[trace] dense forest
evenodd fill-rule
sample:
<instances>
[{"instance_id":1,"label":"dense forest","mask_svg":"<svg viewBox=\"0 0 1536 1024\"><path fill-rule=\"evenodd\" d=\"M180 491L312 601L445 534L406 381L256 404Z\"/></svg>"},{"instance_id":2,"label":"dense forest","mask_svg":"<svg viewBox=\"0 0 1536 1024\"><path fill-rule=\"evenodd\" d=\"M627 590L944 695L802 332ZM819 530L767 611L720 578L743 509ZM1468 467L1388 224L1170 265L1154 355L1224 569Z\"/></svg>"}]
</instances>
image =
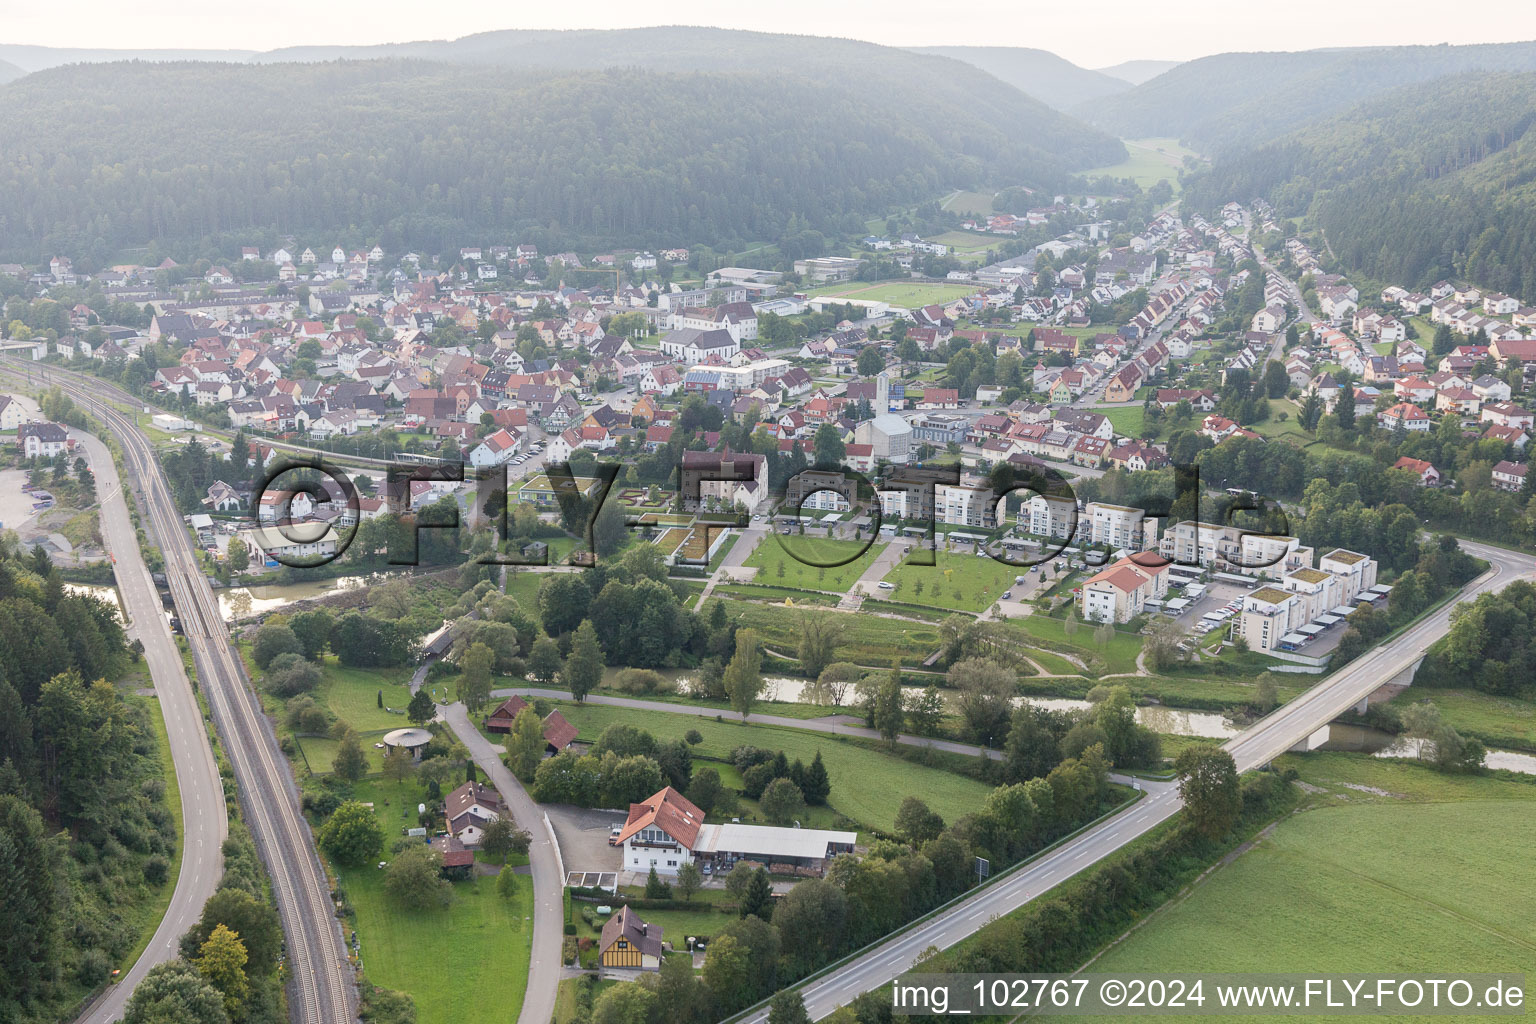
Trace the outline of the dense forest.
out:
<instances>
[{"instance_id":1,"label":"dense forest","mask_svg":"<svg viewBox=\"0 0 1536 1024\"><path fill-rule=\"evenodd\" d=\"M1047 50L1012 46L936 46L913 48L915 52L952 58L977 67L1004 82L1058 109L1064 110L1131 89L1131 83L1102 72L1083 68Z\"/></svg>"},{"instance_id":2,"label":"dense forest","mask_svg":"<svg viewBox=\"0 0 1536 1024\"><path fill-rule=\"evenodd\" d=\"M1395 88L1467 72L1536 72L1536 41L1462 46L1414 46L1306 51L1294 53L1227 53L1187 62L1132 90L1073 108L1083 118L1124 137L1175 136L1206 155L1219 156L1236 154ZM1476 110L1466 106L1460 112L1471 116Z\"/></svg>"},{"instance_id":3,"label":"dense forest","mask_svg":"<svg viewBox=\"0 0 1536 1024\"><path fill-rule=\"evenodd\" d=\"M390 249L446 250L472 241L531 241L546 247L731 243L770 240L808 229L839 234L864 231L866 217L933 197L944 189L987 181L1064 186L1071 170L1119 159L1121 144L956 61L867 47L883 56L861 61L796 62L803 75L751 61L734 73L659 73L630 68L564 74L399 60L257 65L199 63L79 65L35 73L0 89L0 232L8 256L31 261L57 251L102 261L124 246L269 232L364 231Z\"/></svg>"},{"instance_id":4,"label":"dense forest","mask_svg":"<svg viewBox=\"0 0 1536 1024\"><path fill-rule=\"evenodd\" d=\"M144 905L170 881L177 837L150 719L152 704L126 696L111 684L128 666L131 656L114 608L96 598L70 595L44 553L26 557L9 544L0 545L0 737L0 890L5 910L0 915L0 1021L53 1021L102 983L140 939Z\"/></svg>"},{"instance_id":5,"label":"dense forest","mask_svg":"<svg viewBox=\"0 0 1536 1024\"><path fill-rule=\"evenodd\" d=\"M1468 74L1400 89L1239 157L1221 161L1187 184L1186 202L1195 209L1210 209L1230 199L1269 198L1284 217L1310 215L1343 265L1381 281L1417 288L1454 275L1512 294L1536 297L1536 206L1532 202L1536 164L1536 74Z\"/></svg>"}]
</instances>

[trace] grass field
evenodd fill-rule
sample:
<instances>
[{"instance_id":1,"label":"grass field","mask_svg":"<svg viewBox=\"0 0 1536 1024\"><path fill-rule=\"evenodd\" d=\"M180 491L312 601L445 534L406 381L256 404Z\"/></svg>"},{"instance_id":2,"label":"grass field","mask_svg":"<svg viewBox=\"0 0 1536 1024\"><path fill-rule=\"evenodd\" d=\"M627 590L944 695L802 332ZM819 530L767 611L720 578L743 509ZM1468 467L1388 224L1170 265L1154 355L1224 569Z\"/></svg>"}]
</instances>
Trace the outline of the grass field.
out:
<instances>
[{"instance_id":1,"label":"grass field","mask_svg":"<svg viewBox=\"0 0 1536 1024\"><path fill-rule=\"evenodd\" d=\"M1251 429L1267 438L1289 437L1302 444L1312 440L1312 436L1306 433L1298 419L1299 409L1285 399L1269 399L1270 418L1264 422L1251 425ZM1283 413L1286 418L1282 421L1279 417Z\"/></svg>"},{"instance_id":2,"label":"grass field","mask_svg":"<svg viewBox=\"0 0 1536 1024\"><path fill-rule=\"evenodd\" d=\"M323 678L313 695L319 703L360 733L401 728L410 724L403 714L393 714L383 709L391 707L403 710L410 701L409 683L411 668L383 669L352 668L341 666L334 657L327 656L322 663Z\"/></svg>"},{"instance_id":3,"label":"grass field","mask_svg":"<svg viewBox=\"0 0 1536 1024\"><path fill-rule=\"evenodd\" d=\"M1115 630L1106 645L1101 649L1095 641L1096 625L1079 621L1077 631L1071 637L1066 634L1064 620L1037 614L1010 621L1012 624L1031 636L1049 642L1055 649L1065 648L1085 659L1096 659L1103 664L1102 674L1132 673L1136 671L1136 659L1142 647L1140 636Z\"/></svg>"},{"instance_id":4,"label":"grass field","mask_svg":"<svg viewBox=\"0 0 1536 1024\"><path fill-rule=\"evenodd\" d=\"M949 197L942 205L942 209L958 213L967 213L979 215L989 215L995 212L993 205L995 197L994 193L961 191Z\"/></svg>"},{"instance_id":5,"label":"grass field","mask_svg":"<svg viewBox=\"0 0 1536 1024\"><path fill-rule=\"evenodd\" d=\"M913 763L833 736L784 727L716 721L692 716L591 705L562 705L562 713L579 729L582 740L594 740L607 725L620 721L646 730L663 742L681 738L689 729L698 729L704 741L693 749L702 756L726 758L734 747L746 744L783 751L791 761L798 758L808 764L820 750L831 782L830 807L842 815L867 827L891 829L900 803L908 794L919 793L949 821L980 809L990 787L954 773Z\"/></svg>"},{"instance_id":6,"label":"grass field","mask_svg":"<svg viewBox=\"0 0 1536 1024\"><path fill-rule=\"evenodd\" d=\"M888 665L892 657L900 655L908 667L914 667L938 649L940 642L937 624L865 615L844 615L839 620L847 619L837 651L837 658L873 666ZM791 654L797 649L801 630L799 610L781 606L731 601L727 603L727 614L740 618L741 624L756 629L768 645Z\"/></svg>"},{"instance_id":7,"label":"grass field","mask_svg":"<svg viewBox=\"0 0 1536 1024\"><path fill-rule=\"evenodd\" d=\"M301 764L307 764L311 771L319 776L332 773L339 741L326 737L313 737L307 736L296 739L302 751ZM366 757L370 774L382 773L384 751L373 746L384 734L383 730L360 734L359 739Z\"/></svg>"},{"instance_id":8,"label":"grass field","mask_svg":"<svg viewBox=\"0 0 1536 1024\"><path fill-rule=\"evenodd\" d=\"M995 247L998 243L998 236L957 230L953 230L929 238L926 240L948 246L953 253L982 252Z\"/></svg>"},{"instance_id":9,"label":"grass field","mask_svg":"<svg viewBox=\"0 0 1536 1024\"><path fill-rule=\"evenodd\" d=\"M1408 974L1449 970L1475 972L1526 971L1536 953L1536 892L1525 859L1536 837L1536 786L1475 777L1442 775L1420 766L1349 755L1312 755L1285 759L1299 768L1305 781L1330 792L1315 799L1329 805L1287 818L1267 837L1195 888L1186 898L1159 911L1127 939L1093 963L1092 971L1355 972ZM1386 792L1386 797L1353 788L1363 786Z\"/></svg>"},{"instance_id":10,"label":"grass field","mask_svg":"<svg viewBox=\"0 0 1536 1024\"><path fill-rule=\"evenodd\" d=\"M1438 707L1445 721L1464 735L1475 736L1490 745L1530 751L1536 749L1536 703L1515 698L1495 696L1467 690L1446 690L1421 688L1408 688L1392 701L1393 706L1402 709L1420 700L1429 699Z\"/></svg>"},{"instance_id":11,"label":"grass field","mask_svg":"<svg viewBox=\"0 0 1536 1024\"><path fill-rule=\"evenodd\" d=\"M915 282L876 283L855 281L830 284L812 290L809 294L816 296L825 296L883 302L900 307L915 308L930 304L944 304L978 291L975 285L957 284L938 284Z\"/></svg>"},{"instance_id":12,"label":"grass field","mask_svg":"<svg viewBox=\"0 0 1536 1024\"><path fill-rule=\"evenodd\" d=\"M1127 159L1119 163L1082 172L1083 176L1090 178L1106 175L1116 178L1130 178L1144 189L1165 178L1178 194L1179 189L1178 174L1184 156L1194 153L1182 146L1173 138L1122 139L1128 152Z\"/></svg>"},{"instance_id":13,"label":"grass field","mask_svg":"<svg viewBox=\"0 0 1536 1024\"><path fill-rule=\"evenodd\" d=\"M1021 570L990 557L940 552L935 555L935 565L914 565L904 561L884 578L896 585L895 596L898 600L978 613L995 603L1003 592L1011 587Z\"/></svg>"},{"instance_id":14,"label":"grass field","mask_svg":"<svg viewBox=\"0 0 1536 1024\"><path fill-rule=\"evenodd\" d=\"M846 592L873 563L886 545L878 540L865 547L865 542L814 537L784 536L776 533L759 544L744 564L759 569L754 581L766 586L828 591Z\"/></svg>"},{"instance_id":15,"label":"grass field","mask_svg":"<svg viewBox=\"0 0 1536 1024\"><path fill-rule=\"evenodd\" d=\"M1161 430L1152 434L1146 433L1144 410L1143 406L1125 406L1110 408L1095 408L1091 410L1105 416L1111 423L1117 436L1140 438L1156 437Z\"/></svg>"},{"instance_id":16,"label":"grass field","mask_svg":"<svg viewBox=\"0 0 1536 1024\"><path fill-rule=\"evenodd\" d=\"M354 910L363 964L370 980L382 987L408 992L416 1002L418 1020L490 1024L515 1019L526 985L531 945L533 898L530 878L522 877L515 897L508 902L497 895L493 876L454 883L454 901L446 908L411 912L397 908L383 891L384 873L371 866L339 869L340 879ZM426 793L415 784L363 783L354 788L357 800L372 801L386 836L386 849L405 823L415 824L414 806Z\"/></svg>"}]
</instances>

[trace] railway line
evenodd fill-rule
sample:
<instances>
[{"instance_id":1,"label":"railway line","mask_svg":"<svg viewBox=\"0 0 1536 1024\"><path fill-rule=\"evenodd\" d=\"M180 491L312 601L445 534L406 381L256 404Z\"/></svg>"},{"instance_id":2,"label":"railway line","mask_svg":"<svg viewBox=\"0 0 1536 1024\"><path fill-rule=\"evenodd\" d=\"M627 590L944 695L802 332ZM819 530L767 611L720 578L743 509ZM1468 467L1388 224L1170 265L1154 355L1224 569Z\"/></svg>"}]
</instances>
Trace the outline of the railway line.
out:
<instances>
[{"instance_id":1,"label":"railway line","mask_svg":"<svg viewBox=\"0 0 1536 1024\"><path fill-rule=\"evenodd\" d=\"M198 672L198 678L235 775L240 803L269 877L285 933L291 1019L302 1024L344 1024L356 1018L354 975L326 880L286 761L234 650L213 595L148 440L131 418L102 399L117 390L84 375L9 361L31 380L57 387L102 420L120 442L127 465L164 558L169 589Z\"/></svg>"}]
</instances>

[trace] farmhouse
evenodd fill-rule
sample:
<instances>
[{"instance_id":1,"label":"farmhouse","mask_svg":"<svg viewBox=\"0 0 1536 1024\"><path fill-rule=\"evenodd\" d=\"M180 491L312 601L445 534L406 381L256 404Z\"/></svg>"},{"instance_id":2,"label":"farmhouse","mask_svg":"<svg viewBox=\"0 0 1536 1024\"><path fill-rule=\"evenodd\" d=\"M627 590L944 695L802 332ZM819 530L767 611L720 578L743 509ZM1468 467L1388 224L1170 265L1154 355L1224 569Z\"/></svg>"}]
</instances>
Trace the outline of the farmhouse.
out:
<instances>
[{"instance_id":1,"label":"farmhouse","mask_svg":"<svg viewBox=\"0 0 1536 1024\"><path fill-rule=\"evenodd\" d=\"M698 862L706 874L726 873L739 860L749 860L778 870L820 876L831 857L852 852L857 837L855 832L731 824L704 824L704 813L669 785L644 801L630 805L628 817L618 837L623 849L623 869L644 874L654 867L658 874L675 875L683 863Z\"/></svg>"}]
</instances>

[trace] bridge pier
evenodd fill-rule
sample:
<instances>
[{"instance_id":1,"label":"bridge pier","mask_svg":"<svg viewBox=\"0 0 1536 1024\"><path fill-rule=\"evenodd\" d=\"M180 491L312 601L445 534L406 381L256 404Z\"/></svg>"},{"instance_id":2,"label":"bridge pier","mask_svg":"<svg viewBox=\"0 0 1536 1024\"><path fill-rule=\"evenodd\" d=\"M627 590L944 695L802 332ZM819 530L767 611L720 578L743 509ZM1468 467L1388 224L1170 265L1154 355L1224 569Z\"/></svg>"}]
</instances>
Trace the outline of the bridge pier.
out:
<instances>
[{"instance_id":1,"label":"bridge pier","mask_svg":"<svg viewBox=\"0 0 1536 1024\"><path fill-rule=\"evenodd\" d=\"M1289 748L1291 752L1307 752L1318 749L1327 741L1329 734L1329 726L1325 724Z\"/></svg>"}]
</instances>

